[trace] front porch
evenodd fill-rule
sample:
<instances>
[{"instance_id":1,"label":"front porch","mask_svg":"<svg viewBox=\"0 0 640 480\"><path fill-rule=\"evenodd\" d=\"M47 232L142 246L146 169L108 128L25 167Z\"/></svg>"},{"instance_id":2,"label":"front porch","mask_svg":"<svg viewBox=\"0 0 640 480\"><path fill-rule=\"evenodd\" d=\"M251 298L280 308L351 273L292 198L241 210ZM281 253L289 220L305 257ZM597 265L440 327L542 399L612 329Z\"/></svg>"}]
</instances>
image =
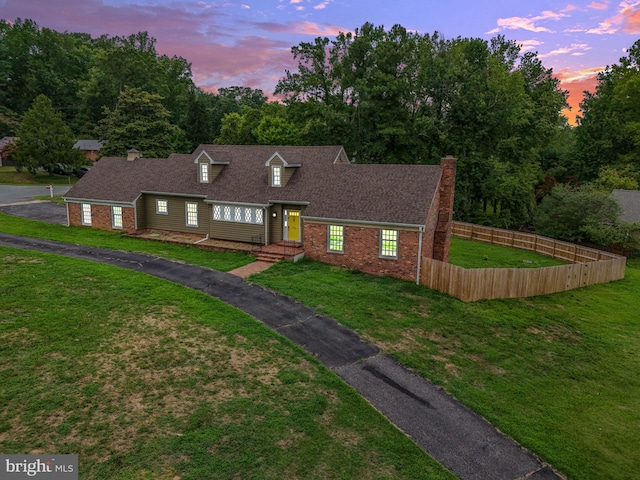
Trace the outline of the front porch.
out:
<instances>
[{"instance_id":1,"label":"front porch","mask_svg":"<svg viewBox=\"0 0 640 480\"><path fill-rule=\"evenodd\" d=\"M215 239L212 239L207 236L196 234L177 232L147 230L127 235L131 237L168 243L187 245L192 245L199 248L215 251L244 252L250 255L255 255L258 261L270 263L276 263L280 261L297 261L304 257L304 248L300 242L288 241L282 241L263 246L256 238L256 243L239 242Z\"/></svg>"}]
</instances>

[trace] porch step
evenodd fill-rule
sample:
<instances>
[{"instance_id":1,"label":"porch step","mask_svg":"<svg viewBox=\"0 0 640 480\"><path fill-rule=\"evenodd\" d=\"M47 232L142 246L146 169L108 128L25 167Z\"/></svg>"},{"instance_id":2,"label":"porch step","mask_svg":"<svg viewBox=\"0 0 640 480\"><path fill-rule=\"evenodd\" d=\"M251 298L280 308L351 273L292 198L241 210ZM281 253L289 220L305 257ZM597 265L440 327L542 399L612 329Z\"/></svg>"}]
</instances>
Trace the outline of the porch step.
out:
<instances>
[{"instance_id":1,"label":"porch step","mask_svg":"<svg viewBox=\"0 0 640 480\"><path fill-rule=\"evenodd\" d=\"M274 253L266 252L260 252L255 260L260 261L272 263L276 263L285 260L285 255L283 254Z\"/></svg>"},{"instance_id":2,"label":"porch step","mask_svg":"<svg viewBox=\"0 0 640 480\"><path fill-rule=\"evenodd\" d=\"M285 260L290 261L296 261L304 256L304 249L300 243L287 241L258 247L259 248L254 249L254 253L257 254L257 260L266 262L275 263Z\"/></svg>"}]
</instances>

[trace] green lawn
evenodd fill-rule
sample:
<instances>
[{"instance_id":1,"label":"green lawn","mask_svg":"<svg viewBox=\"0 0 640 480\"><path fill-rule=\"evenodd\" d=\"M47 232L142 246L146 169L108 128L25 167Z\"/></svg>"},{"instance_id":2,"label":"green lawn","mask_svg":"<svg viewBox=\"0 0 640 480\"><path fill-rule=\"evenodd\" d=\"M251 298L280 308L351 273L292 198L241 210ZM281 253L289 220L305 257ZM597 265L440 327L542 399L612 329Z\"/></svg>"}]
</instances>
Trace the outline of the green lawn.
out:
<instances>
[{"instance_id":1,"label":"green lawn","mask_svg":"<svg viewBox=\"0 0 640 480\"><path fill-rule=\"evenodd\" d=\"M514 248L510 248L477 241L452 237L450 251L450 263L466 268L533 268L554 266L566 264L566 262L533 252Z\"/></svg>"},{"instance_id":2,"label":"green lawn","mask_svg":"<svg viewBox=\"0 0 640 480\"><path fill-rule=\"evenodd\" d=\"M72 185L77 182L77 178L72 176L56 175L50 176L48 173L39 171L34 175L25 170L21 172L17 172L14 166L4 166L0 168L0 184L19 185Z\"/></svg>"},{"instance_id":3,"label":"green lawn","mask_svg":"<svg viewBox=\"0 0 640 480\"><path fill-rule=\"evenodd\" d=\"M255 282L289 295L356 330L407 365L441 386L457 398L572 479L634 479L640 469L640 259L629 259L625 280L573 291L527 299L500 300L465 303L409 282L388 278L378 278L310 261L279 264L250 279ZM166 256L188 257L185 252L104 232L55 226L0 215L0 230L15 233L139 251L161 249ZM497 252L488 244L478 244L479 250L471 264L495 257ZM453 241L452 258L456 262L466 242ZM211 253L196 254L189 262L202 264ZM21 303L26 316L31 310L28 300ZM114 288L125 289L112 275ZM84 295L78 305L92 304ZM396 477L395 472L389 471L387 478Z\"/></svg>"},{"instance_id":4,"label":"green lawn","mask_svg":"<svg viewBox=\"0 0 640 480\"><path fill-rule=\"evenodd\" d=\"M572 479L628 479L636 477L640 464L640 260L629 261L625 280L569 292L533 298L465 303L414 284L389 278L376 278L309 261L293 264L281 263L249 279L287 294L354 329L408 366L433 381Z\"/></svg>"},{"instance_id":5,"label":"green lawn","mask_svg":"<svg viewBox=\"0 0 640 480\"><path fill-rule=\"evenodd\" d=\"M455 478L385 419L334 374L304 352L247 315L201 293L145 275L102 264L0 247L0 289L3 293L0 308L0 451L4 453L78 453L81 479L281 479L298 478L321 479L451 479Z\"/></svg>"},{"instance_id":6,"label":"green lawn","mask_svg":"<svg viewBox=\"0 0 640 480\"><path fill-rule=\"evenodd\" d=\"M245 253L225 252L213 252L187 246L148 241L124 236L120 233L111 231L104 231L82 227L67 227L62 225L48 224L38 221L9 216L0 212L0 231L13 234L81 244L149 254L161 257L170 258L226 272L250 263L256 258Z\"/></svg>"}]
</instances>

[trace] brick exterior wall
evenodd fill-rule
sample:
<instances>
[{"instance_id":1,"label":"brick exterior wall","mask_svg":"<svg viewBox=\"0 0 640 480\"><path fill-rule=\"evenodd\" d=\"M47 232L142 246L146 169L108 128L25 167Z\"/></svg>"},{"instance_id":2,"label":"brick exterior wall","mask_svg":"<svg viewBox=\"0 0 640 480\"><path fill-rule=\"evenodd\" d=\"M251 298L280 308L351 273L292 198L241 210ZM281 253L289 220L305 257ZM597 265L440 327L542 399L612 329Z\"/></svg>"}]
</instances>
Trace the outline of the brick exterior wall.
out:
<instances>
[{"instance_id":1,"label":"brick exterior wall","mask_svg":"<svg viewBox=\"0 0 640 480\"><path fill-rule=\"evenodd\" d=\"M91 227L106 230L111 230L127 232L131 233L136 231L135 226L135 212L133 207L122 207L123 219L123 229L114 229L112 226L112 210L111 206L95 204L91 206L91 218L92 222ZM82 224L82 210L81 203L68 203L69 226L87 226Z\"/></svg>"},{"instance_id":2,"label":"brick exterior wall","mask_svg":"<svg viewBox=\"0 0 640 480\"><path fill-rule=\"evenodd\" d=\"M350 269L359 270L368 274L380 276L391 276L411 281L416 281L418 253L419 249L419 232L413 231L399 230L398 253L398 259L380 258L379 254L380 244L380 228L363 226L344 226L344 253L328 252L328 224L306 221L304 225L304 239L305 257L322 262Z\"/></svg>"}]
</instances>

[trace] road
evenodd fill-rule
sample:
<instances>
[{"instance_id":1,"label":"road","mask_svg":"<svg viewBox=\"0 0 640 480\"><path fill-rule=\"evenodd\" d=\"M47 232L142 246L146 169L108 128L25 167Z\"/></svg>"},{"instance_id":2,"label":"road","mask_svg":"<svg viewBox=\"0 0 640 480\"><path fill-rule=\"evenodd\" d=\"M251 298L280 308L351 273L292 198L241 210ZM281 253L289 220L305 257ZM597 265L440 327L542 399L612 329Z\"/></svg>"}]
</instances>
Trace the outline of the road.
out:
<instances>
[{"instance_id":1,"label":"road","mask_svg":"<svg viewBox=\"0 0 640 480\"><path fill-rule=\"evenodd\" d=\"M36 197L49 195L50 191L44 186L22 186L0 185L0 205L4 205L31 201ZM72 187L70 186L54 186L54 194L64 194Z\"/></svg>"}]
</instances>

